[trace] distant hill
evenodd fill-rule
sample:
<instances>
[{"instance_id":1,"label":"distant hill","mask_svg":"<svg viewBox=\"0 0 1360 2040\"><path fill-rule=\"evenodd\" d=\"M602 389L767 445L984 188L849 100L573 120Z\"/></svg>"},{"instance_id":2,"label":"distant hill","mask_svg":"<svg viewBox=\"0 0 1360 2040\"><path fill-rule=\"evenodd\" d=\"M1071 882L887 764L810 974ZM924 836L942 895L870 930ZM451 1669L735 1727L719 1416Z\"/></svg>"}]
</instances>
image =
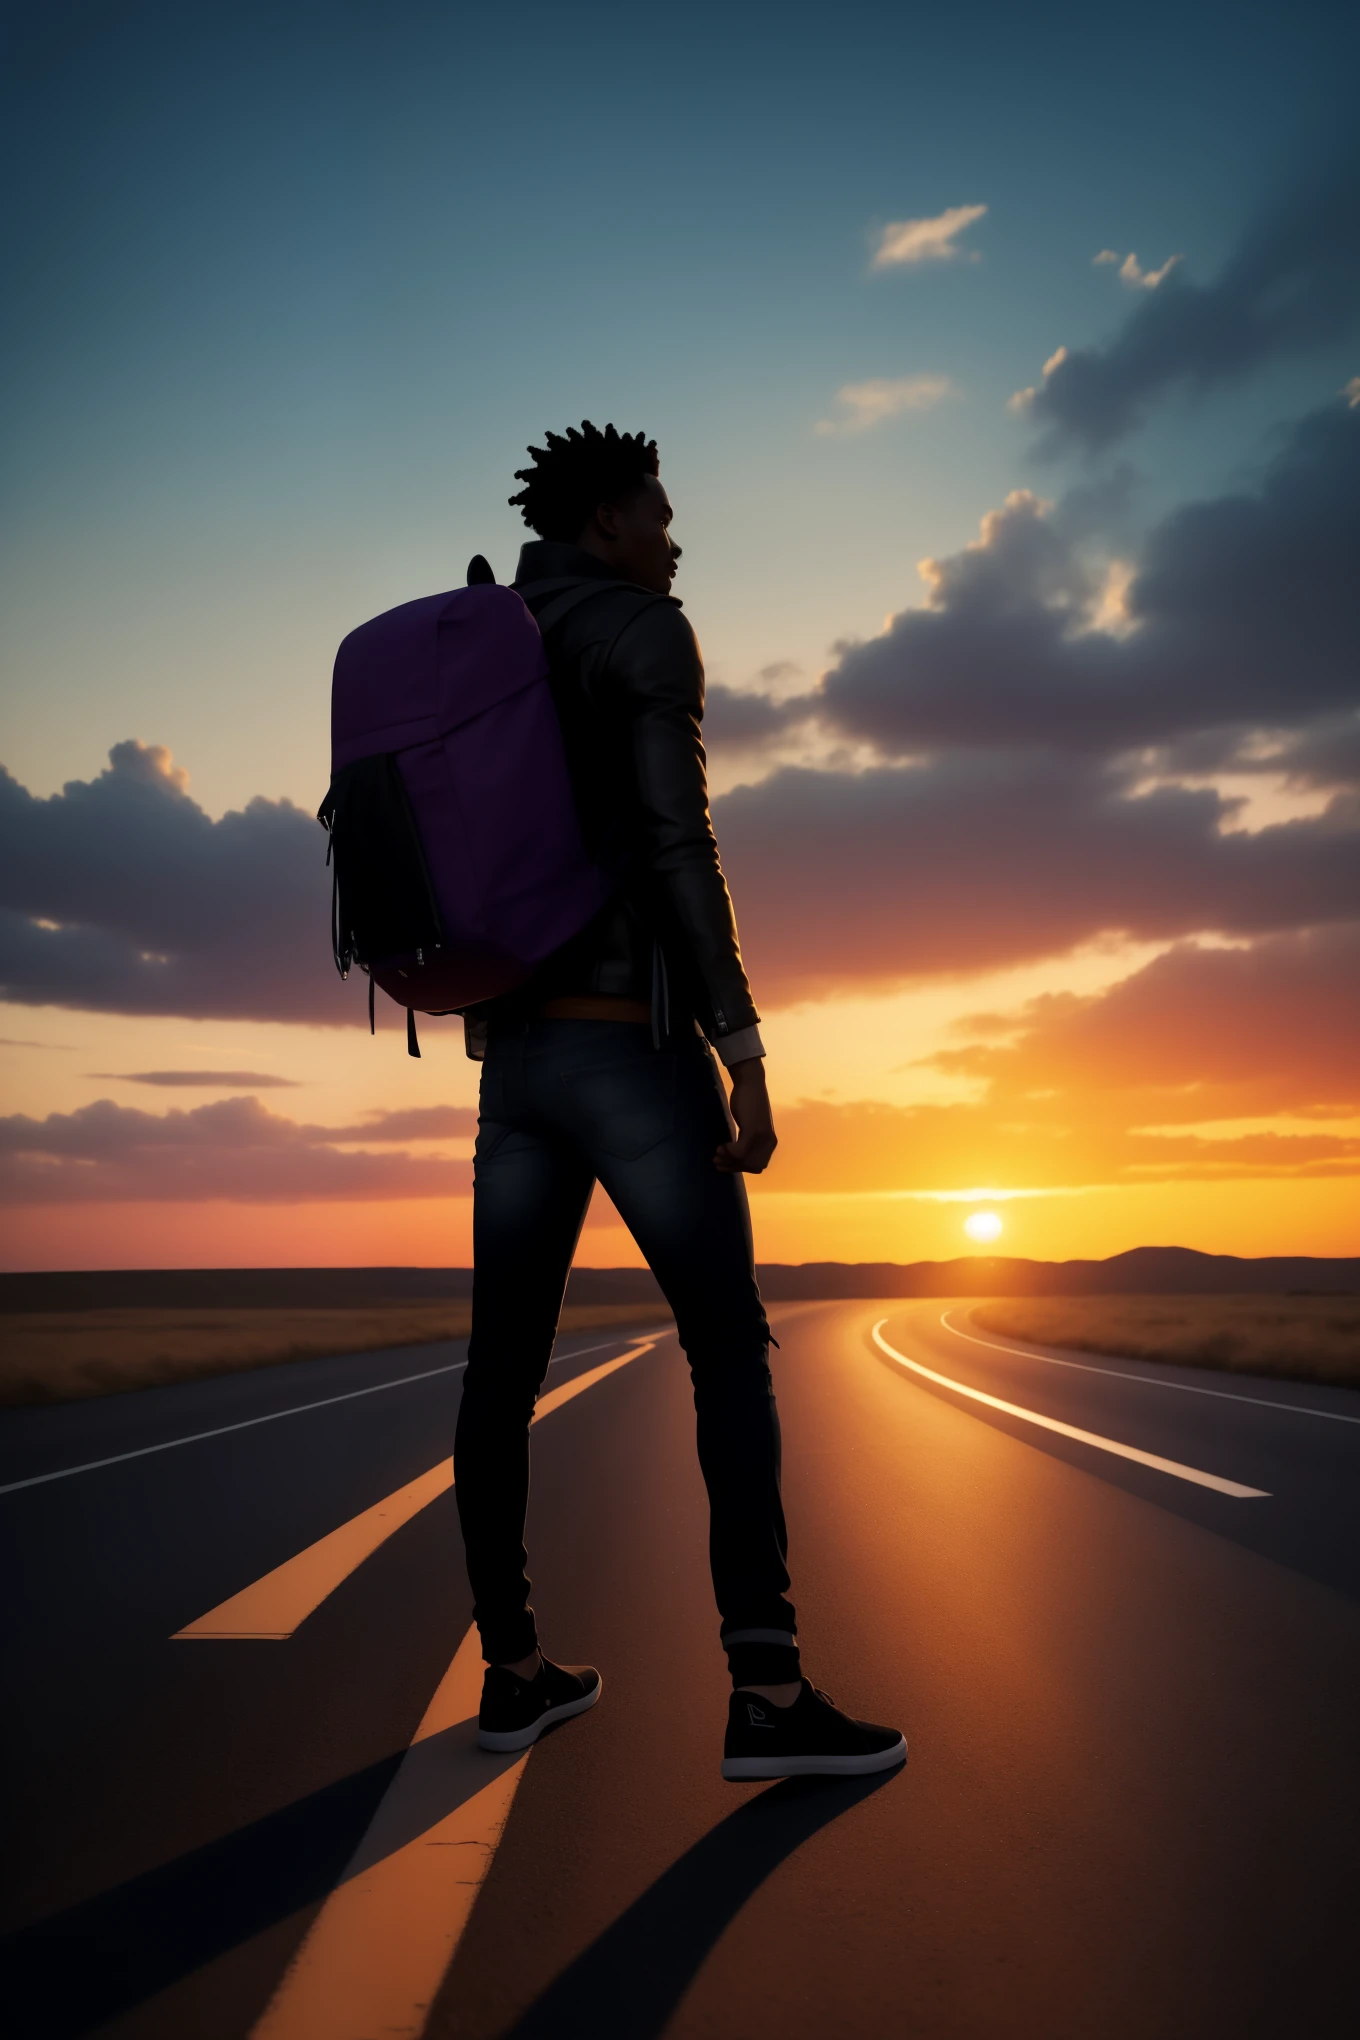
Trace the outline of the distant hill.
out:
<instances>
[{"instance_id":1,"label":"distant hill","mask_svg":"<svg viewBox=\"0 0 1360 2040\"><path fill-rule=\"evenodd\" d=\"M994 1296L1047 1294L1360 1293L1360 1258L1273 1257L1246 1259L1173 1247L1144 1247L1102 1260L1050 1262L1001 1257L966 1257L940 1262L767 1264L758 1269L763 1294L770 1302L864 1297ZM0 1273L0 1313L150 1307L192 1309L353 1307L470 1296L470 1269L390 1268L125 1270ZM660 1293L648 1270L582 1268L571 1271L567 1300L581 1304L654 1302Z\"/></svg>"},{"instance_id":2,"label":"distant hill","mask_svg":"<svg viewBox=\"0 0 1360 2040\"><path fill-rule=\"evenodd\" d=\"M1001 1257L963 1257L942 1262L772 1265L759 1270L763 1293L771 1300L872 1296L993 1296L1041 1294L1346 1293L1360 1292L1360 1258L1270 1257L1251 1259L1202 1253L1178 1247L1142 1247L1102 1260L1051 1262Z\"/></svg>"}]
</instances>

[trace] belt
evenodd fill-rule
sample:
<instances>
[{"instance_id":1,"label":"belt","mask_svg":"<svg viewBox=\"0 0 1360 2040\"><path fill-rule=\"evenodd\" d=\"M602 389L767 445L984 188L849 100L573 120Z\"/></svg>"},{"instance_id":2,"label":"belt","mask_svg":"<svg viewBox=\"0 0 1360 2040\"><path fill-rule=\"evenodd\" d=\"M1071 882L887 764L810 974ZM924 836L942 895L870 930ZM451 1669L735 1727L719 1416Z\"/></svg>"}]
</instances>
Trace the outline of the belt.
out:
<instances>
[{"instance_id":1,"label":"belt","mask_svg":"<svg viewBox=\"0 0 1360 2040\"><path fill-rule=\"evenodd\" d=\"M651 1008L642 1001L619 996L601 995L552 997L538 1008L535 1018L621 1022L631 1024L651 1025Z\"/></svg>"}]
</instances>

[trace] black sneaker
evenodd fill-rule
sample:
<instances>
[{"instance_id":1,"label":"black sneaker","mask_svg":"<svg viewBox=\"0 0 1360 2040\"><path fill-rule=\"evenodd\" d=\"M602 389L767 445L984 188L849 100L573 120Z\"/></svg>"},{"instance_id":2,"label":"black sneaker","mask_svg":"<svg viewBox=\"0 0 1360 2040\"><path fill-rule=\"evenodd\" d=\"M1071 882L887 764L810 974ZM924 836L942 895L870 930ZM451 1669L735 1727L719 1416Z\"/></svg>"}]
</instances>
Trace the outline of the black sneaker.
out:
<instances>
[{"instance_id":1,"label":"black sneaker","mask_svg":"<svg viewBox=\"0 0 1360 2040\"><path fill-rule=\"evenodd\" d=\"M828 1697L804 1678L798 1699L782 1708L747 1690L732 1693L721 1772L728 1781L761 1780L810 1775L857 1776L890 1769L906 1760L906 1740L897 1730L852 1719L836 1708Z\"/></svg>"},{"instance_id":2,"label":"black sneaker","mask_svg":"<svg viewBox=\"0 0 1360 2040\"><path fill-rule=\"evenodd\" d=\"M527 1681L505 1667L488 1666L485 1674L478 1720L478 1743L481 1748L502 1753L530 1747L546 1727L589 1710L598 1701L602 1688L601 1674L593 1667L560 1667L543 1658L537 1676Z\"/></svg>"}]
</instances>

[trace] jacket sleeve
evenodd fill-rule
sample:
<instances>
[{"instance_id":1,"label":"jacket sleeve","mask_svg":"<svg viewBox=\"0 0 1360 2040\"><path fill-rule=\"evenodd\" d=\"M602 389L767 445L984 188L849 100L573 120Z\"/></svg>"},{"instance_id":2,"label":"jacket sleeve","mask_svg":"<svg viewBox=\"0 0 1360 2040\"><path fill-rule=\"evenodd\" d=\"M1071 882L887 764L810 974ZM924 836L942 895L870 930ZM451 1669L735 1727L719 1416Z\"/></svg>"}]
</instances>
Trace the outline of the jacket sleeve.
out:
<instances>
[{"instance_id":1,"label":"jacket sleeve","mask_svg":"<svg viewBox=\"0 0 1360 2040\"><path fill-rule=\"evenodd\" d=\"M663 599L643 609L614 642L609 664L626 714L639 802L640 842L653 885L659 893L667 918L681 936L711 1012L715 1044L721 1055L726 1037L754 1028L758 1018L741 958L735 918L710 817L702 729L704 673L696 637L677 605Z\"/></svg>"}]
</instances>

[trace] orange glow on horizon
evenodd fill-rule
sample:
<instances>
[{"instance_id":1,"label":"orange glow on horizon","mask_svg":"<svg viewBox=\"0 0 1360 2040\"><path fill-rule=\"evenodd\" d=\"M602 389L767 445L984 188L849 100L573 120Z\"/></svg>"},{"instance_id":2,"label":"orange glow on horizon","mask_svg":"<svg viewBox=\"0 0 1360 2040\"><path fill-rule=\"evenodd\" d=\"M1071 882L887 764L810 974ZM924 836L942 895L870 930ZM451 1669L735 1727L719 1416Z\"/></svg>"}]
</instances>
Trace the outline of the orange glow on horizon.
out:
<instances>
[{"instance_id":1,"label":"orange glow on horizon","mask_svg":"<svg viewBox=\"0 0 1360 2040\"><path fill-rule=\"evenodd\" d=\"M10 1212L0 1265L10 1269L269 1266L470 1266L472 1256L470 1198L361 1204L237 1205L221 1202L34 1207ZM1061 1194L1018 1197L1006 1204L1005 1256L1046 1260L1106 1257L1142 1245L1178 1245L1223 1255L1360 1255L1360 1204L1353 1178L1302 1177L1107 1185ZM948 1260L989 1250L961 1236L957 1203L899 1195L784 1192L753 1179L749 1186L758 1261L769 1263ZM583 1266L638 1266L641 1258L606 1198L597 1193L576 1260Z\"/></svg>"}]
</instances>

